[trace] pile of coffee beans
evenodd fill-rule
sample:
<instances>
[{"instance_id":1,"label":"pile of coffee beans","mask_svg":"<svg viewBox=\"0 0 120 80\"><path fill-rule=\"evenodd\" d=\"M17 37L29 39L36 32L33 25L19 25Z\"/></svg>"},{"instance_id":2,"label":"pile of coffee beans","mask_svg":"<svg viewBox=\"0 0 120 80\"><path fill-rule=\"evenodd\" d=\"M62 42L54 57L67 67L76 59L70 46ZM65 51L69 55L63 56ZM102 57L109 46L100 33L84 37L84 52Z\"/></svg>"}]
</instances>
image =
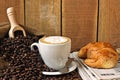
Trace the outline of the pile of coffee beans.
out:
<instances>
[{"instance_id":1,"label":"pile of coffee beans","mask_svg":"<svg viewBox=\"0 0 120 80\"><path fill-rule=\"evenodd\" d=\"M42 60L41 56L40 56L37 47L35 51L31 51L30 46L32 43L37 42L38 42L38 40L42 37L44 36L38 36L28 35L25 37L19 34L19 35L12 39L13 38L7 38L1 39L0 48L0 57L5 61L9 63L7 67L3 69L0 69L0 80L81 80L81 79L76 69L75 71L74 71L68 74L61 75L57 76L47 76L42 74L42 71L54 71L54 70L47 67Z\"/></svg>"}]
</instances>

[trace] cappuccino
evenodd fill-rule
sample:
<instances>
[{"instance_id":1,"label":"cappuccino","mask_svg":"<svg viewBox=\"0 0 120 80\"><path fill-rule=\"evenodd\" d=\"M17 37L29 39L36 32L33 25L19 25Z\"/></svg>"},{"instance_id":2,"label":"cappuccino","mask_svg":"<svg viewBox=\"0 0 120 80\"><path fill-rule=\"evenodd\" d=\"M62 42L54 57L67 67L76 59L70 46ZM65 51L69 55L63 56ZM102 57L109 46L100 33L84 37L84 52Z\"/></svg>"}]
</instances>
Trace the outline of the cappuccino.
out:
<instances>
[{"instance_id":1,"label":"cappuccino","mask_svg":"<svg viewBox=\"0 0 120 80\"><path fill-rule=\"evenodd\" d=\"M59 44L64 43L70 41L70 39L66 37L58 36L48 36L50 37L45 37L39 40L41 41L41 42L49 44Z\"/></svg>"},{"instance_id":2,"label":"cappuccino","mask_svg":"<svg viewBox=\"0 0 120 80\"><path fill-rule=\"evenodd\" d=\"M51 36L47 37L44 37L39 40L39 43L34 43L31 45L31 49L34 50L34 47L32 46L37 46L39 50L39 52L44 62L48 67L59 70L60 69L64 67L65 67L66 63L68 60L69 55L71 50L71 39L67 37L59 36Z\"/></svg>"}]
</instances>

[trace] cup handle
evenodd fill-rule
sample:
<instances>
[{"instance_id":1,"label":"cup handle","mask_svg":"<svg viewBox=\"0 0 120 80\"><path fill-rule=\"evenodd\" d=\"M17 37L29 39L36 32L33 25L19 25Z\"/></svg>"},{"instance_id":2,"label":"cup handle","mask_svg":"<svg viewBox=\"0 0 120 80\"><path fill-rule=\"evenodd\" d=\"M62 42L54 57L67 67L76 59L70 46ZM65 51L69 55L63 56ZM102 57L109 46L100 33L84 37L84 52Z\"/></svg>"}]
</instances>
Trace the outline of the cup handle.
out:
<instances>
[{"instance_id":1,"label":"cup handle","mask_svg":"<svg viewBox=\"0 0 120 80\"><path fill-rule=\"evenodd\" d=\"M34 46L37 46L39 50L39 44L37 43L33 43L31 46L31 50L35 51Z\"/></svg>"}]
</instances>

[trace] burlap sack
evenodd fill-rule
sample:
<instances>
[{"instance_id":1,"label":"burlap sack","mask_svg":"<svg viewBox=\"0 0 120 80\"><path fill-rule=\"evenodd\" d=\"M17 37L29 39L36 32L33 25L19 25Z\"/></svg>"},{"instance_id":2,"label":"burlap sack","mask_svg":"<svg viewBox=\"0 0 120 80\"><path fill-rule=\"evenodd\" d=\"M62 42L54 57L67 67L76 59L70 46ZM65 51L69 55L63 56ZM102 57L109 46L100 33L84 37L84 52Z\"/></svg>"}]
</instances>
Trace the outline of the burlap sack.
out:
<instances>
[{"instance_id":1,"label":"burlap sack","mask_svg":"<svg viewBox=\"0 0 120 80\"><path fill-rule=\"evenodd\" d=\"M8 32L10 28L10 26L8 22L3 22L5 23L0 23L0 38L2 38L6 35L7 35Z\"/></svg>"}]
</instances>

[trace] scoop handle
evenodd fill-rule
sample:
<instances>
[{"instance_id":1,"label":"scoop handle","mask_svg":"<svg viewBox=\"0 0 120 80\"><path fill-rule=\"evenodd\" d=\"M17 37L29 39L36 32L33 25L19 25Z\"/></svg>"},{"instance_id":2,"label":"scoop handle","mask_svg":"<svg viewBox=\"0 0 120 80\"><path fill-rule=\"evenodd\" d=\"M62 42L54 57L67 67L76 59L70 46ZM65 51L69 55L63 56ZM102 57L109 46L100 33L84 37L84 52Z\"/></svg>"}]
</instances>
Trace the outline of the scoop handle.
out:
<instances>
[{"instance_id":1,"label":"scoop handle","mask_svg":"<svg viewBox=\"0 0 120 80\"><path fill-rule=\"evenodd\" d=\"M24 29L20 26L19 25L16 20L15 16L15 12L14 7L9 7L7 10L8 19L9 19L11 27L9 31L9 36L10 38L14 38L14 32L18 30L23 32L23 34L26 38L26 34Z\"/></svg>"},{"instance_id":2,"label":"scoop handle","mask_svg":"<svg viewBox=\"0 0 120 80\"><path fill-rule=\"evenodd\" d=\"M12 27L19 26L16 20L15 16L15 12L14 7L9 7L7 10L8 19L9 19L11 26Z\"/></svg>"}]
</instances>

